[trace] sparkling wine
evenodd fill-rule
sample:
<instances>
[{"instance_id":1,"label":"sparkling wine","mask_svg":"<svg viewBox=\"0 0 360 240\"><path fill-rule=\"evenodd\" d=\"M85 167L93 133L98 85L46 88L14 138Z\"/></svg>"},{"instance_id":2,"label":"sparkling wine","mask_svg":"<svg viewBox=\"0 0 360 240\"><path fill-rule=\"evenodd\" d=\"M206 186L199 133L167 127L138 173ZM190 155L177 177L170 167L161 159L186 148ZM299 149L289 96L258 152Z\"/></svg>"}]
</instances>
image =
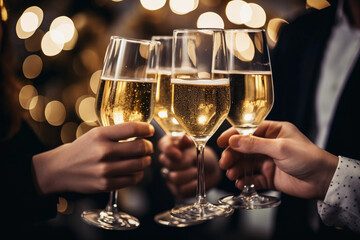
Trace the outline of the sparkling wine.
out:
<instances>
[{"instance_id":1,"label":"sparkling wine","mask_svg":"<svg viewBox=\"0 0 360 240\"><path fill-rule=\"evenodd\" d=\"M251 134L256 130L258 126L266 117L270 111L273 105L273 95L272 76L270 71L264 71L260 72L252 71L239 72L230 72L231 100L231 107L227 119L242 135Z\"/></svg>"},{"instance_id":2,"label":"sparkling wine","mask_svg":"<svg viewBox=\"0 0 360 240\"><path fill-rule=\"evenodd\" d=\"M228 79L208 80L178 79L176 77L172 82L173 93L172 104L173 111L179 123L185 130L188 135L196 139L202 139L205 141L211 137L225 119L230 109L230 85Z\"/></svg>"},{"instance_id":3,"label":"sparkling wine","mask_svg":"<svg viewBox=\"0 0 360 240\"><path fill-rule=\"evenodd\" d=\"M150 122L153 116L156 90L156 80L140 79L116 79L102 78L100 84L96 101L96 109L98 117L102 125L105 126L113 125L131 121Z\"/></svg>"},{"instance_id":4,"label":"sparkling wine","mask_svg":"<svg viewBox=\"0 0 360 240\"><path fill-rule=\"evenodd\" d=\"M176 119L174 115L171 110L172 91L171 82L171 71L163 72L159 72L157 77L158 77L156 97L155 109L154 118L156 121L166 133L172 136L182 136L185 132Z\"/></svg>"}]
</instances>

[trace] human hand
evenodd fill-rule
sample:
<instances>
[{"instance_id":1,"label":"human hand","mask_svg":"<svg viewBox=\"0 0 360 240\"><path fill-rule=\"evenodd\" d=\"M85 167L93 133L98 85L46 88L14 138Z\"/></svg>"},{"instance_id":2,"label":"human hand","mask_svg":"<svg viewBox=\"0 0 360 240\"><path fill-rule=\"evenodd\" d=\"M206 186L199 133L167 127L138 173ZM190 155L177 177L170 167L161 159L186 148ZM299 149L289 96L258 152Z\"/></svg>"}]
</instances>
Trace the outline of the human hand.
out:
<instances>
[{"instance_id":1,"label":"human hand","mask_svg":"<svg viewBox=\"0 0 360 240\"><path fill-rule=\"evenodd\" d=\"M165 136L159 140L158 146L160 151L162 152L159 156L159 162L163 165L165 169L169 171L165 178L167 185L172 193L180 199L195 196L197 184L197 160L196 149L193 142L189 137L185 135L180 140L167 136ZM204 153L205 157L205 178L206 188L209 189L215 186L220 181L221 175L221 170L218 165L218 158L215 152L210 147L206 147Z\"/></svg>"},{"instance_id":2,"label":"human hand","mask_svg":"<svg viewBox=\"0 0 360 240\"><path fill-rule=\"evenodd\" d=\"M264 121L254 134L256 136L240 136L235 129L230 129L224 132L218 139L218 145L221 147L228 147L223 153L218 165L223 169L227 169L227 177L231 180L238 180L235 185L241 190L244 184L243 171L244 165L243 154L252 154L246 158L253 160L252 165L254 170L254 174L250 181L255 184L255 188L266 189L273 189L281 191L290 195L308 199L313 198L323 200L325 196L330 183L338 163L338 157L318 147L302 134L293 124L286 122Z\"/></svg>"},{"instance_id":3,"label":"human hand","mask_svg":"<svg viewBox=\"0 0 360 240\"><path fill-rule=\"evenodd\" d=\"M94 193L118 189L138 183L143 178L143 170L152 163L150 155L153 153L153 146L150 141L143 139L139 139L127 142L119 142L119 140L124 140L133 137L148 137L153 135L154 129L152 125L146 123L134 122L129 122L122 124L104 127L98 127L94 128L71 143L65 144L52 150L33 156L33 164L34 174L38 187L40 193L47 194L65 192Z\"/></svg>"}]
</instances>

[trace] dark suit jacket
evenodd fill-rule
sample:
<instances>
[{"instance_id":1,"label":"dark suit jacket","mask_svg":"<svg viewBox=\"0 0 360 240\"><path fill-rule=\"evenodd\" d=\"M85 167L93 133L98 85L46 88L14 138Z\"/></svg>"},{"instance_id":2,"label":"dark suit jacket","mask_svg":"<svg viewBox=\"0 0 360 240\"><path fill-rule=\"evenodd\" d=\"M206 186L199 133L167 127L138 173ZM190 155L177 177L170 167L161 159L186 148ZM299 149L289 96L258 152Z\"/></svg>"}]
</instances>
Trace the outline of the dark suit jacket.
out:
<instances>
[{"instance_id":1,"label":"dark suit jacket","mask_svg":"<svg viewBox=\"0 0 360 240\"><path fill-rule=\"evenodd\" d=\"M323 10L311 12L297 19L283 29L272 58L273 75L275 94L275 101L274 106L268 118L277 120L293 122L306 136L312 139L315 132L315 97L322 60L336 15L336 3ZM360 85L359 60L349 78L337 106L326 147L326 150L335 155L340 155L360 160L360 150L358 137L360 136L360 125L355 122L359 113L355 109L359 101L357 97ZM341 236L353 235L345 231L338 231L333 228L321 226L321 233L314 233L309 224L309 208L316 215L316 209L314 204L309 204L309 201L283 195L282 203L279 208L275 239L285 238L286 235L309 239L332 239L337 233Z\"/></svg>"}]
</instances>

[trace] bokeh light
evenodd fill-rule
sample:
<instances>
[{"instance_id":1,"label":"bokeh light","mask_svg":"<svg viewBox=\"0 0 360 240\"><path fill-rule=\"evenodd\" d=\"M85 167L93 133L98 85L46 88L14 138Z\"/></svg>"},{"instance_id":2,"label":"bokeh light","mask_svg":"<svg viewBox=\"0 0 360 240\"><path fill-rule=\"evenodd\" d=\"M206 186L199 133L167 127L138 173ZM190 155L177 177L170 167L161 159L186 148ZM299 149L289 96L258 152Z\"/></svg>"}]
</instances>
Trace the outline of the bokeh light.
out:
<instances>
[{"instance_id":1,"label":"bokeh light","mask_svg":"<svg viewBox=\"0 0 360 240\"><path fill-rule=\"evenodd\" d=\"M199 1L200 0L169 0L169 4L171 11L173 11L175 14L182 15L186 14L194 10L198 7Z\"/></svg>"},{"instance_id":2,"label":"bokeh light","mask_svg":"<svg viewBox=\"0 0 360 240\"><path fill-rule=\"evenodd\" d=\"M230 22L231 22L238 25L246 23L250 21L252 17L252 9L249 5L249 4L243 1L239 0L233 0L229 2L228 3L225 10L226 15Z\"/></svg>"},{"instance_id":3,"label":"bokeh light","mask_svg":"<svg viewBox=\"0 0 360 240\"><path fill-rule=\"evenodd\" d=\"M320 10L329 6L330 6L330 3L328 1L324 0L306 0L306 7L309 8L314 8Z\"/></svg>"},{"instance_id":4,"label":"bokeh light","mask_svg":"<svg viewBox=\"0 0 360 240\"><path fill-rule=\"evenodd\" d=\"M50 32L52 39L55 43L61 44L65 44L65 43L70 41L73 37L75 32L75 29L73 21L68 17L66 16L60 16L53 20L53 21L50 26Z\"/></svg>"},{"instance_id":5,"label":"bokeh light","mask_svg":"<svg viewBox=\"0 0 360 240\"><path fill-rule=\"evenodd\" d=\"M64 121L66 116L66 112L65 107L61 102L55 100L48 103L45 108L45 117L49 124L54 126L58 126L62 125Z\"/></svg>"},{"instance_id":6,"label":"bokeh light","mask_svg":"<svg viewBox=\"0 0 360 240\"><path fill-rule=\"evenodd\" d=\"M33 98L38 95L38 93L36 89L33 85L26 85L22 87L19 93L19 102L22 108L27 109L27 110L30 109L30 104Z\"/></svg>"},{"instance_id":7,"label":"bokeh light","mask_svg":"<svg viewBox=\"0 0 360 240\"><path fill-rule=\"evenodd\" d=\"M43 65L42 59L37 55L34 54L29 56L24 60L23 65L23 73L25 77L29 79L33 79L35 78L41 73Z\"/></svg>"},{"instance_id":8,"label":"bokeh light","mask_svg":"<svg viewBox=\"0 0 360 240\"><path fill-rule=\"evenodd\" d=\"M31 12L27 12L23 14L20 19L20 24L23 31L28 32L34 32L36 29L38 25L39 21L38 17L35 13Z\"/></svg>"},{"instance_id":9,"label":"bokeh light","mask_svg":"<svg viewBox=\"0 0 360 240\"><path fill-rule=\"evenodd\" d=\"M276 43L278 39L279 32L281 28L284 24L288 24L289 23L285 20L280 18L274 18L270 20L267 27L267 34L269 42L269 45L274 46Z\"/></svg>"},{"instance_id":10,"label":"bokeh light","mask_svg":"<svg viewBox=\"0 0 360 240\"><path fill-rule=\"evenodd\" d=\"M60 135L62 143L69 143L75 140L76 138L76 133L78 125L74 122L67 122L62 126Z\"/></svg>"},{"instance_id":11,"label":"bokeh light","mask_svg":"<svg viewBox=\"0 0 360 240\"><path fill-rule=\"evenodd\" d=\"M50 31L46 33L45 34L42 39L41 44L41 48L43 52L46 56L54 56L58 54L62 51L64 44L65 43L60 43L54 42L52 37L51 35L56 35L54 34L55 33L51 34Z\"/></svg>"},{"instance_id":12,"label":"bokeh light","mask_svg":"<svg viewBox=\"0 0 360 240\"><path fill-rule=\"evenodd\" d=\"M95 98L93 97L87 97L83 99L82 99L79 104L79 110L78 110L80 118L85 122L93 122L97 121L97 116L95 110Z\"/></svg>"},{"instance_id":13,"label":"bokeh light","mask_svg":"<svg viewBox=\"0 0 360 240\"><path fill-rule=\"evenodd\" d=\"M252 15L251 19L247 22L245 22L245 25L252 28L260 28L265 25L266 19L266 15L265 10L259 5L254 3L250 3L249 2L248 7L249 5L252 11Z\"/></svg>"},{"instance_id":14,"label":"bokeh light","mask_svg":"<svg viewBox=\"0 0 360 240\"><path fill-rule=\"evenodd\" d=\"M97 70L97 71L93 73L90 79L90 83L89 83L91 91L94 93L98 92L97 91L98 86L100 81L101 73L102 70Z\"/></svg>"},{"instance_id":15,"label":"bokeh light","mask_svg":"<svg viewBox=\"0 0 360 240\"><path fill-rule=\"evenodd\" d=\"M141 3L144 8L151 11L157 10L161 8L165 5L166 1L167 0L140 0Z\"/></svg>"},{"instance_id":16,"label":"bokeh light","mask_svg":"<svg viewBox=\"0 0 360 240\"><path fill-rule=\"evenodd\" d=\"M78 138L93 128L97 126L98 126L96 122L82 122L78 127L76 131L76 138Z\"/></svg>"},{"instance_id":17,"label":"bokeh light","mask_svg":"<svg viewBox=\"0 0 360 240\"><path fill-rule=\"evenodd\" d=\"M44 122L45 120L44 110L46 105L48 101L46 97L39 95L34 97L33 97L31 101L30 102L30 107L29 112L32 119L38 122Z\"/></svg>"},{"instance_id":18,"label":"bokeh light","mask_svg":"<svg viewBox=\"0 0 360 240\"><path fill-rule=\"evenodd\" d=\"M32 6L32 7L27 8L20 17L17 22L16 26L16 30L17 36L21 39L25 39L30 37L36 30L40 25L42 23L43 17L43 13L42 9L36 6Z\"/></svg>"},{"instance_id":19,"label":"bokeh light","mask_svg":"<svg viewBox=\"0 0 360 240\"><path fill-rule=\"evenodd\" d=\"M197 27L200 28L219 28L223 29L224 27L224 22L220 15L216 14L218 13L211 12L207 12L200 15L197 21Z\"/></svg>"}]
</instances>

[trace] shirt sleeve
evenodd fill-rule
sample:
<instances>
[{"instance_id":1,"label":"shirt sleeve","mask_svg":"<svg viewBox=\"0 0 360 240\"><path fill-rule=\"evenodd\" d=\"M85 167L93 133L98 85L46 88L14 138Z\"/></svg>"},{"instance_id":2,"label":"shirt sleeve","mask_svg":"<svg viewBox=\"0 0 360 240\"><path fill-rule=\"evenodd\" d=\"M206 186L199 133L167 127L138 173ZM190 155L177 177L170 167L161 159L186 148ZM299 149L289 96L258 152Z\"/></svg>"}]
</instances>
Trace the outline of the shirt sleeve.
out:
<instances>
[{"instance_id":1,"label":"shirt sleeve","mask_svg":"<svg viewBox=\"0 0 360 240\"><path fill-rule=\"evenodd\" d=\"M324 223L329 226L341 227L345 227L355 232L360 232L360 166L360 161L340 156L339 159L338 165L333 177L326 195L324 201L318 201L317 206L320 217Z\"/></svg>"}]
</instances>

